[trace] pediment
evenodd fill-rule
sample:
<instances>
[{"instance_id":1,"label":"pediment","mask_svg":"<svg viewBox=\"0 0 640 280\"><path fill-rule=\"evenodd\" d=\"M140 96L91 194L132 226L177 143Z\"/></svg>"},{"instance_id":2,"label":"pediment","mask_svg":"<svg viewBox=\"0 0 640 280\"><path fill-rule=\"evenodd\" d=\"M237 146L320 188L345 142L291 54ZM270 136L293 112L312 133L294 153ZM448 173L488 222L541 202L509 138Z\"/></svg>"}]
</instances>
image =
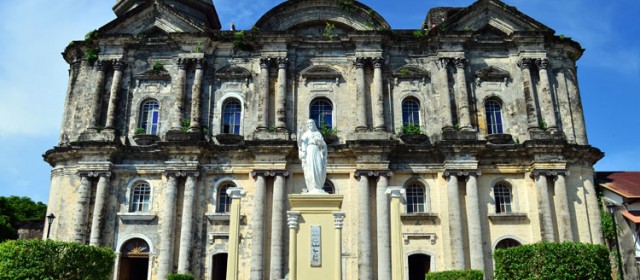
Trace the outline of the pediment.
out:
<instances>
[{"instance_id":1,"label":"pediment","mask_svg":"<svg viewBox=\"0 0 640 280\"><path fill-rule=\"evenodd\" d=\"M474 76L482 81L492 81L501 82L505 80L510 78L510 75L508 71L495 67L491 66L488 66L475 71Z\"/></svg>"},{"instance_id":2,"label":"pediment","mask_svg":"<svg viewBox=\"0 0 640 280\"><path fill-rule=\"evenodd\" d=\"M311 66L301 71L300 75L306 79L335 79L341 77L341 73L333 68L328 66Z\"/></svg>"},{"instance_id":3,"label":"pediment","mask_svg":"<svg viewBox=\"0 0 640 280\"><path fill-rule=\"evenodd\" d=\"M396 69L391 73L394 78L395 84L398 85L402 81L412 80L416 80L426 84L430 80L429 72L422 68L415 66L410 65L406 65Z\"/></svg>"},{"instance_id":4,"label":"pediment","mask_svg":"<svg viewBox=\"0 0 640 280\"><path fill-rule=\"evenodd\" d=\"M516 8L508 5L498 0L480 0L470 6L461 10L449 18L443 23L448 31L474 31L476 32L490 30L496 30L507 35L510 35L515 32L528 31L540 31L545 32L553 30L523 13Z\"/></svg>"},{"instance_id":5,"label":"pediment","mask_svg":"<svg viewBox=\"0 0 640 280\"><path fill-rule=\"evenodd\" d=\"M224 67L216 71L215 76L217 79L232 80L243 80L251 78L251 72L245 68L233 65L229 65L229 66Z\"/></svg>"},{"instance_id":6,"label":"pediment","mask_svg":"<svg viewBox=\"0 0 640 280\"><path fill-rule=\"evenodd\" d=\"M148 33L152 31L156 32L160 30L165 33L192 32L204 32L206 29L204 25L192 20L186 15L170 6L160 1L149 1L144 4L139 6L114 20L99 29L101 34L131 34L135 35Z\"/></svg>"}]
</instances>

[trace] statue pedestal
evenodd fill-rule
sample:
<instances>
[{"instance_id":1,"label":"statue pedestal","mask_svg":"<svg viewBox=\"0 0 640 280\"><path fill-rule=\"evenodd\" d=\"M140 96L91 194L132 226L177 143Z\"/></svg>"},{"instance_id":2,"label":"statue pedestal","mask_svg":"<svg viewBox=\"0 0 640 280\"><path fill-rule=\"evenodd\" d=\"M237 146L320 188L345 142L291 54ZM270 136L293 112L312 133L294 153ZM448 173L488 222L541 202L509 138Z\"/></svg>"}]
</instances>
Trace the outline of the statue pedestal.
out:
<instances>
[{"instance_id":1,"label":"statue pedestal","mask_svg":"<svg viewBox=\"0 0 640 280\"><path fill-rule=\"evenodd\" d=\"M310 280L342 279L342 238L341 234L344 217L344 213L340 211L343 199L343 195L315 194L293 194L288 196L292 211L287 211L290 238L289 251L289 280L301 279Z\"/></svg>"}]
</instances>

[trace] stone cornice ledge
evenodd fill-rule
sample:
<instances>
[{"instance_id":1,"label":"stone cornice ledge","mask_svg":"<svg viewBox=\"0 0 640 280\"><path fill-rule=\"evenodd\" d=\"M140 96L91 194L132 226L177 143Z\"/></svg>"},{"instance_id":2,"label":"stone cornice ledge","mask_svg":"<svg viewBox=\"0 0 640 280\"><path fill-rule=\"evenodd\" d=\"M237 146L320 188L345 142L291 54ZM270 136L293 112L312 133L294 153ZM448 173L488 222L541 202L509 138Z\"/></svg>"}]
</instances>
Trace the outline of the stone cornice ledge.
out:
<instances>
[{"instance_id":1,"label":"stone cornice ledge","mask_svg":"<svg viewBox=\"0 0 640 280\"><path fill-rule=\"evenodd\" d=\"M118 213L119 218L124 222L133 221L150 221L157 217L156 213L150 212L140 213L134 212L132 213Z\"/></svg>"},{"instance_id":2,"label":"stone cornice ledge","mask_svg":"<svg viewBox=\"0 0 640 280\"><path fill-rule=\"evenodd\" d=\"M523 221L527 219L527 214L525 213L491 213L487 215L489 219L490 220L494 223L505 222Z\"/></svg>"}]
</instances>

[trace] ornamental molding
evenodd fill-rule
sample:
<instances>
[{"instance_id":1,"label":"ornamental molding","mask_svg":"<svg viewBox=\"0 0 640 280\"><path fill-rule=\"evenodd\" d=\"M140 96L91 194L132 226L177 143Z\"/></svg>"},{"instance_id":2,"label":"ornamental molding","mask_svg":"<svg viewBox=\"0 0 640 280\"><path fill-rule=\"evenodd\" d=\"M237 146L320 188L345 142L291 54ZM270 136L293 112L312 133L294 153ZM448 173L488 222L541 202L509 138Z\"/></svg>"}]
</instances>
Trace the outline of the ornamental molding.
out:
<instances>
[{"instance_id":1,"label":"ornamental molding","mask_svg":"<svg viewBox=\"0 0 640 280\"><path fill-rule=\"evenodd\" d=\"M300 215L300 212L298 211L287 211L287 220L288 228L293 229L297 229L298 227L298 219Z\"/></svg>"},{"instance_id":2,"label":"ornamental molding","mask_svg":"<svg viewBox=\"0 0 640 280\"><path fill-rule=\"evenodd\" d=\"M171 176L176 177L184 177L191 176L198 177L200 174L201 173L197 170L165 170L163 173L164 176L167 177Z\"/></svg>"},{"instance_id":3,"label":"ornamental molding","mask_svg":"<svg viewBox=\"0 0 640 280\"><path fill-rule=\"evenodd\" d=\"M105 177L109 178L114 174L109 170L80 170L76 172L79 177L87 177L92 178Z\"/></svg>"},{"instance_id":4,"label":"ornamental molding","mask_svg":"<svg viewBox=\"0 0 640 280\"><path fill-rule=\"evenodd\" d=\"M474 176L480 176L481 174L480 170L476 169L448 169L443 172L443 177L448 178L446 177L453 176L463 177Z\"/></svg>"},{"instance_id":5,"label":"ornamental molding","mask_svg":"<svg viewBox=\"0 0 640 280\"><path fill-rule=\"evenodd\" d=\"M336 229L340 229L343 228L344 221L345 217L345 213L343 212L333 212L333 215Z\"/></svg>"},{"instance_id":6,"label":"ornamental molding","mask_svg":"<svg viewBox=\"0 0 640 280\"><path fill-rule=\"evenodd\" d=\"M289 175L289 171L287 170L252 170L251 173L252 177L256 178L257 176L270 177L281 176L288 177Z\"/></svg>"},{"instance_id":7,"label":"ornamental molding","mask_svg":"<svg viewBox=\"0 0 640 280\"><path fill-rule=\"evenodd\" d=\"M354 178L358 178L362 176L372 177L376 177L381 176L391 177L395 174L390 170L356 170L354 173Z\"/></svg>"},{"instance_id":8,"label":"ornamental molding","mask_svg":"<svg viewBox=\"0 0 640 280\"><path fill-rule=\"evenodd\" d=\"M534 169L530 174L530 178L535 178L539 176L556 177L559 175L563 176L567 176L571 174L569 170L561 169Z\"/></svg>"}]
</instances>

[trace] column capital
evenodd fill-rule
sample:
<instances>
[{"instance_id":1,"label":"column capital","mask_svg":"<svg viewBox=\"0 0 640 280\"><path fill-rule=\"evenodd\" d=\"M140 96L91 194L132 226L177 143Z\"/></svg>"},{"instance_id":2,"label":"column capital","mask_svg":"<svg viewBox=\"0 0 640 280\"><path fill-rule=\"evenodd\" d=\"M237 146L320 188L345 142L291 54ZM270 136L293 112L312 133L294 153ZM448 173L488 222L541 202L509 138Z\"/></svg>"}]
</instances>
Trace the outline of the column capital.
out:
<instances>
[{"instance_id":1,"label":"column capital","mask_svg":"<svg viewBox=\"0 0 640 280\"><path fill-rule=\"evenodd\" d=\"M166 170L162 173L167 177L171 176L176 177L184 177L191 176L198 177L200 173L199 171L195 170Z\"/></svg>"},{"instance_id":2,"label":"column capital","mask_svg":"<svg viewBox=\"0 0 640 280\"><path fill-rule=\"evenodd\" d=\"M281 69L285 69L288 63L288 58L286 57L278 57L276 60L278 68Z\"/></svg>"},{"instance_id":3,"label":"column capital","mask_svg":"<svg viewBox=\"0 0 640 280\"><path fill-rule=\"evenodd\" d=\"M340 229L343 228L344 221L345 217L345 213L343 212L333 212L333 215L336 229Z\"/></svg>"},{"instance_id":4,"label":"column capital","mask_svg":"<svg viewBox=\"0 0 640 280\"><path fill-rule=\"evenodd\" d=\"M357 68L363 68L366 61L366 57L356 57L354 64L356 67Z\"/></svg>"},{"instance_id":5,"label":"column capital","mask_svg":"<svg viewBox=\"0 0 640 280\"><path fill-rule=\"evenodd\" d=\"M453 63L454 58L444 57L440 57L436 62L437 65L444 69L452 63Z\"/></svg>"},{"instance_id":6,"label":"column capital","mask_svg":"<svg viewBox=\"0 0 640 280\"><path fill-rule=\"evenodd\" d=\"M298 211L287 211L287 220L288 228L293 229L297 229L298 227L298 219L300 215L300 212Z\"/></svg>"},{"instance_id":7,"label":"column capital","mask_svg":"<svg viewBox=\"0 0 640 280\"><path fill-rule=\"evenodd\" d=\"M242 188L238 187L234 187L232 188L228 188L226 192L229 197L233 199L238 199L245 195L246 193Z\"/></svg>"},{"instance_id":8,"label":"column capital","mask_svg":"<svg viewBox=\"0 0 640 280\"><path fill-rule=\"evenodd\" d=\"M446 177L453 176L463 177L474 176L480 176L481 172L477 169L446 169L443 173L443 177L448 178Z\"/></svg>"},{"instance_id":9,"label":"column capital","mask_svg":"<svg viewBox=\"0 0 640 280\"><path fill-rule=\"evenodd\" d=\"M389 170L369 170L359 169L354 172L354 177L357 178L362 176L373 177L384 176L388 177L392 177L393 176L393 172Z\"/></svg>"},{"instance_id":10,"label":"column capital","mask_svg":"<svg viewBox=\"0 0 640 280\"><path fill-rule=\"evenodd\" d=\"M123 71L126 65L124 61L121 59L114 59L113 61L112 59L112 64L115 71Z\"/></svg>"},{"instance_id":11,"label":"column capital","mask_svg":"<svg viewBox=\"0 0 640 280\"><path fill-rule=\"evenodd\" d=\"M289 175L289 171L287 170L252 170L251 173L252 177L260 176L269 177L281 176L288 177Z\"/></svg>"},{"instance_id":12,"label":"column capital","mask_svg":"<svg viewBox=\"0 0 640 280\"><path fill-rule=\"evenodd\" d=\"M546 70L548 68L549 64L549 60L546 58L538 58L540 59L535 59L535 63L537 67L541 70L544 69Z\"/></svg>"},{"instance_id":13,"label":"column capital","mask_svg":"<svg viewBox=\"0 0 640 280\"><path fill-rule=\"evenodd\" d=\"M180 70L186 70L188 66L189 60L190 59L182 58L178 58L177 63L178 66Z\"/></svg>"},{"instance_id":14,"label":"column capital","mask_svg":"<svg viewBox=\"0 0 640 280\"><path fill-rule=\"evenodd\" d=\"M262 57L264 58L260 58L259 62L260 66L260 68L264 69L267 68L267 70L271 61L271 59L267 57Z\"/></svg>"},{"instance_id":15,"label":"column capital","mask_svg":"<svg viewBox=\"0 0 640 280\"><path fill-rule=\"evenodd\" d=\"M525 58L520 58L517 63L517 65L520 69L524 70L525 69L530 69L533 64L534 66L535 62L533 58L523 57Z\"/></svg>"},{"instance_id":16,"label":"column capital","mask_svg":"<svg viewBox=\"0 0 640 280\"><path fill-rule=\"evenodd\" d=\"M194 59L195 65L195 69L202 70L206 65L206 60L205 60L202 58L196 58L198 59Z\"/></svg>"},{"instance_id":17,"label":"column capital","mask_svg":"<svg viewBox=\"0 0 640 280\"><path fill-rule=\"evenodd\" d=\"M392 198L398 198L402 199L405 195L406 191L405 188L399 186L395 186L393 187L389 187L385 192L386 195Z\"/></svg>"},{"instance_id":18,"label":"column capital","mask_svg":"<svg viewBox=\"0 0 640 280\"><path fill-rule=\"evenodd\" d=\"M453 61L454 65L455 63L456 68L461 69L465 69L468 64L468 59L463 57L458 57L460 58L454 58Z\"/></svg>"},{"instance_id":19,"label":"column capital","mask_svg":"<svg viewBox=\"0 0 640 280\"><path fill-rule=\"evenodd\" d=\"M374 68L381 68L384 63L384 58L380 57L376 57L372 58L372 63Z\"/></svg>"},{"instance_id":20,"label":"column capital","mask_svg":"<svg viewBox=\"0 0 640 280\"><path fill-rule=\"evenodd\" d=\"M106 69L108 65L108 61L102 60L97 60L95 64L95 68L97 71L104 72Z\"/></svg>"},{"instance_id":21,"label":"column capital","mask_svg":"<svg viewBox=\"0 0 640 280\"><path fill-rule=\"evenodd\" d=\"M109 178L112 176L112 172L109 170L79 170L78 172L77 170L77 175L81 177L96 178L101 177L105 177Z\"/></svg>"},{"instance_id":22,"label":"column capital","mask_svg":"<svg viewBox=\"0 0 640 280\"><path fill-rule=\"evenodd\" d=\"M534 169L530 174L530 178L534 179L539 176L555 177L559 175L562 176L566 176L570 174L569 170L555 169Z\"/></svg>"}]
</instances>

